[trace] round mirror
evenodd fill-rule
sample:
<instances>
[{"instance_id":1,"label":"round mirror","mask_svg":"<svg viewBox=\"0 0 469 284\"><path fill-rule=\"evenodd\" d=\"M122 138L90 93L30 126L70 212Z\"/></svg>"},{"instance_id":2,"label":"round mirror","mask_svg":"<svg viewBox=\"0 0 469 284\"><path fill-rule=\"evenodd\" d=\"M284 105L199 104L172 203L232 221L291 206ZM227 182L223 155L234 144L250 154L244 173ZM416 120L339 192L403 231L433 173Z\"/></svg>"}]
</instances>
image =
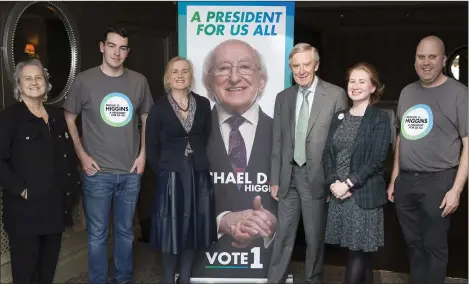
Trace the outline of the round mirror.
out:
<instances>
[{"instance_id":1,"label":"round mirror","mask_svg":"<svg viewBox=\"0 0 469 284\"><path fill-rule=\"evenodd\" d=\"M459 81L467 86L468 66L468 45L464 45L457 48L451 52L447 58L445 69L445 73L450 77L454 78L454 79Z\"/></svg>"},{"instance_id":2,"label":"round mirror","mask_svg":"<svg viewBox=\"0 0 469 284\"><path fill-rule=\"evenodd\" d=\"M63 99L69 91L76 76L79 71L79 49L78 36L72 19L63 6L57 3L49 2L18 2L11 10L6 22L3 41L4 50L3 54L5 63L11 82L13 82L13 74L16 64L24 60L35 58L40 60L49 73L52 87L46 103L51 104L57 103Z\"/></svg>"}]
</instances>

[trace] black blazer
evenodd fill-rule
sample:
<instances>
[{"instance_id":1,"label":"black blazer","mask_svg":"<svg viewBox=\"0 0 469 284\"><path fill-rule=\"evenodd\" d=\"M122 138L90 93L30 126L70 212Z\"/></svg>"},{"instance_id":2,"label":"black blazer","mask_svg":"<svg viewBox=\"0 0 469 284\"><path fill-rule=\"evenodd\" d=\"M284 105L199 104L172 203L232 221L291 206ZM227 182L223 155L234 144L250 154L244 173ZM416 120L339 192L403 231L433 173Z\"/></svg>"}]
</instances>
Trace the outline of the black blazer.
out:
<instances>
[{"instance_id":1,"label":"black blazer","mask_svg":"<svg viewBox=\"0 0 469 284\"><path fill-rule=\"evenodd\" d=\"M348 177L354 185L351 190L357 203L361 208L370 209L383 205L387 202L385 182L383 176L384 165L391 140L391 131L389 117L387 113L371 105L367 107L356 135L353 145L353 149L350 161L350 173ZM345 114L349 109L338 112L334 115L326 143L323 153L323 164L325 179L325 187L329 190L329 186L337 180L340 180L336 171L336 156L332 144L332 139L337 129L344 120L338 118L340 114Z\"/></svg>"},{"instance_id":2,"label":"black blazer","mask_svg":"<svg viewBox=\"0 0 469 284\"><path fill-rule=\"evenodd\" d=\"M7 231L17 234L33 234L48 227L56 231L58 227L52 228L53 224L57 224L57 226L72 225L72 208L75 203L80 192L80 185L77 160L72 141L64 117L63 110L49 106L44 106L49 116L49 129L42 118L38 118L32 114L24 103L15 103L0 114L0 185L3 189L4 211L4 220ZM19 194L26 188L28 189L28 199L24 200ZM50 215L51 220L42 220L39 216L46 216L43 214Z\"/></svg>"},{"instance_id":3,"label":"black blazer","mask_svg":"<svg viewBox=\"0 0 469 284\"><path fill-rule=\"evenodd\" d=\"M159 99L152 107L148 116L146 124L146 152L147 160L155 173L161 168L171 171L182 171L184 158L185 148L188 142L190 143L194 158L194 166L196 170L201 170L208 169L208 162L206 149L211 127L210 107L210 103L208 99L193 93L192 94L196 101L196 110L192 127L189 133L186 132L171 105L166 95Z\"/></svg>"}]
</instances>

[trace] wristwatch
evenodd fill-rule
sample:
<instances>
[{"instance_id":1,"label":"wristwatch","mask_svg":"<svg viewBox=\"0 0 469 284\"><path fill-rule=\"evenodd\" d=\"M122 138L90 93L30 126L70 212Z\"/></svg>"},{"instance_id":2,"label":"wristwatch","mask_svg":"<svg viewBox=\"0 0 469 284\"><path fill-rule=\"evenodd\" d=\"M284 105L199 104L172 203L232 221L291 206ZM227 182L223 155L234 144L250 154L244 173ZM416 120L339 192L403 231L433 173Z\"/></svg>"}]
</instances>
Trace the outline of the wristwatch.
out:
<instances>
[{"instance_id":1,"label":"wristwatch","mask_svg":"<svg viewBox=\"0 0 469 284\"><path fill-rule=\"evenodd\" d=\"M349 189L353 187L353 185L349 179L347 178L345 181L345 182L347 185Z\"/></svg>"}]
</instances>

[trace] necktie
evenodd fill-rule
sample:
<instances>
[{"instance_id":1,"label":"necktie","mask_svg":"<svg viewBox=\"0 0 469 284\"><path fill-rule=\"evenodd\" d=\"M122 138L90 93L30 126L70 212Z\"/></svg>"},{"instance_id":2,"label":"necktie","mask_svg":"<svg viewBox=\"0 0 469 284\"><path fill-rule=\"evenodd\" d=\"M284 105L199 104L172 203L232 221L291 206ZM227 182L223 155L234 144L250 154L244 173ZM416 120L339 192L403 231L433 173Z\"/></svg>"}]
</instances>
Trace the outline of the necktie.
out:
<instances>
[{"instance_id":1,"label":"necktie","mask_svg":"<svg viewBox=\"0 0 469 284\"><path fill-rule=\"evenodd\" d=\"M245 143L243 138L239 130L240 125L244 124L245 118L241 116L232 116L227 121L231 128L229 135L229 140L228 155L234 172L244 172L247 165L247 156Z\"/></svg>"},{"instance_id":2,"label":"necktie","mask_svg":"<svg viewBox=\"0 0 469 284\"><path fill-rule=\"evenodd\" d=\"M309 90L302 90L303 100L300 110L299 115L297 122L297 127L296 132L294 154L294 159L299 166L301 166L306 163L306 137L309 120L309 109L308 96L310 92Z\"/></svg>"}]
</instances>

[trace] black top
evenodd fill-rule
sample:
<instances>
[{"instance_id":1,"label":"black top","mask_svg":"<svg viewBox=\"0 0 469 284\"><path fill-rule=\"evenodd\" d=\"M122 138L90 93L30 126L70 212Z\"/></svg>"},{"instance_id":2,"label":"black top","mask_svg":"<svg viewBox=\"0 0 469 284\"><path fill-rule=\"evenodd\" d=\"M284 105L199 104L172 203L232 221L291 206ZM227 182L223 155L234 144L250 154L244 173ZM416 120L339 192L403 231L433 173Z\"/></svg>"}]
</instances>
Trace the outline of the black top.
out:
<instances>
[{"instance_id":1,"label":"black top","mask_svg":"<svg viewBox=\"0 0 469 284\"><path fill-rule=\"evenodd\" d=\"M345 115L350 110L343 110L336 113L332 120L328 136L323 153L323 164L325 180L325 189L329 192L329 186L337 180L345 181L348 178L355 185L351 190L358 205L362 208L371 209L382 205L387 202L386 193L386 185L383 177L384 165L391 142L391 134L390 119L387 113L371 105L368 106L362 119L351 148L350 166L349 175L341 180L337 172L337 159L333 143L333 137L340 125L343 123Z\"/></svg>"},{"instance_id":2,"label":"black top","mask_svg":"<svg viewBox=\"0 0 469 284\"><path fill-rule=\"evenodd\" d=\"M71 209L78 194L80 186L77 160L72 141L67 128L62 110L58 108L47 106L45 108L49 116L49 124L45 123L43 119L37 117L31 113L25 104L21 102L11 106L0 114L0 187L3 188L4 216L5 229L9 234L28 235L63 232L64 225L72 225ZM24 199L19 195L26 187L28 191L28 200Z\"/></svg>"},{"instance_id":3,"label":"black top","mask_svg":"<svg viewBox=\"0 0 469 284\"><path fill-rule=\"evenodd\" d=\"M188 141L193 152L194 164L195 170L201 170L208 169L207 151L206 150L211 127L211 117L210 104L209 100L192 92L197 106L191 130L187 133L179 119L171 106L167 96L160 98L152 107L148 116L146 124L146 152L147 160L155 173L157 172L159 168L178 172L183 170L183 164L186 146Z\"/></svg>"}]
</instances>

